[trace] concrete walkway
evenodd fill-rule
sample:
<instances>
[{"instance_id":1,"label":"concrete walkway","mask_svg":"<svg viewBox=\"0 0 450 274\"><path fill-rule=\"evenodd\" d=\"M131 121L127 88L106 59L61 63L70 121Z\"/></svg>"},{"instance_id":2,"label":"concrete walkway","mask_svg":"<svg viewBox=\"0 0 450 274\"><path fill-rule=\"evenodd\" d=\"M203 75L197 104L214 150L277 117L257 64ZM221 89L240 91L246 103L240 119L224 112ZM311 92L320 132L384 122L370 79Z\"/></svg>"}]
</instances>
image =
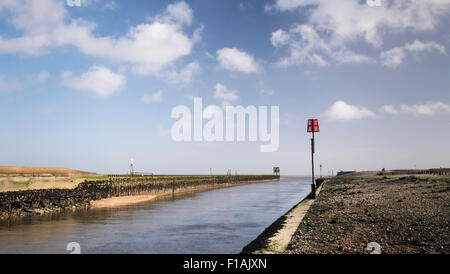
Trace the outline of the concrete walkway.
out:
<instances>
[{"instance_id":1,"label":"concrete walkway","mask_svg":"<svg viewBox=\"0 0 450 274\"><path fill-rule=\"evenodd\" d=\"M315 200L311 199L304 199L294 208L284 215L286 218L282 226L274 235L268 239L268 243L266 247L260 249L253 252L255 254L268 254L281 253L285 251L291 239L304 217ZM321 191L323 183L316 189L316 198Z\"/></svg>"}]
</instances>

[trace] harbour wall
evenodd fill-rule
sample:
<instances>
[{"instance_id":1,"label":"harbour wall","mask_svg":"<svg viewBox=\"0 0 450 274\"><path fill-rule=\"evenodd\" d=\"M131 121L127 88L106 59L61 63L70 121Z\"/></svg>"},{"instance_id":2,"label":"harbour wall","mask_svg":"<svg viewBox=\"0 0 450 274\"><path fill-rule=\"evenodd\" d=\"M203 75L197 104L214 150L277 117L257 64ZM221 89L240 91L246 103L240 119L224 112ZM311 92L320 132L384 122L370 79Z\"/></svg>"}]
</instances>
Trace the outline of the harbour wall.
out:
<instances>
[{"instance_id":1,"label":"harbour wall","mask_svg":"<svg viewBox=\"0 0 450 274\"><path fill-rule=\"evenodd\" d=\"M108 180L92 181L85 181L81 183L74 189L49 189L20 191L0 192L0 220L16 217L20 217L30 215L41 215L50 213L89 207L91 201L115 197L139 195L162 195L193 191L199 191L259 182L278 180L280 176L268 175L193 175L127 176L111 175Z\"/></svg>"}]
</instances>

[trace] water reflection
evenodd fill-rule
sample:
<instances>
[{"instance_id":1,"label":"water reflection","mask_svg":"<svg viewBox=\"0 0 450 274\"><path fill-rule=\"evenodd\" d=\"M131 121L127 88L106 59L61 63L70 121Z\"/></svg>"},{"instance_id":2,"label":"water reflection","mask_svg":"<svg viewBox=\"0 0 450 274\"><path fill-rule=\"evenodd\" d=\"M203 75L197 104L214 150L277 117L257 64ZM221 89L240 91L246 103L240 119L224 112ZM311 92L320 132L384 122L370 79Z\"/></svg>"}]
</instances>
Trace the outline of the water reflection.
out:
<instances>
[{"instance_id":1,"label":"water reflection","mask_svg":"<svg viewBox=\"0 0 450 274\"><path fill-rule=\"evenodd\" d=\"M166 196L150 202L115 208L88 209L45 216L37 216L29 217L7 223L0 224L0 253L67 253L66 248L67 242L80 242L82 253L239 253L243 247L257 236L276 219L308 194L309 187L309 178L282 178L281 182L272 182L246 185L197 193L187 193Z\"/></svg>"}]
</instances>

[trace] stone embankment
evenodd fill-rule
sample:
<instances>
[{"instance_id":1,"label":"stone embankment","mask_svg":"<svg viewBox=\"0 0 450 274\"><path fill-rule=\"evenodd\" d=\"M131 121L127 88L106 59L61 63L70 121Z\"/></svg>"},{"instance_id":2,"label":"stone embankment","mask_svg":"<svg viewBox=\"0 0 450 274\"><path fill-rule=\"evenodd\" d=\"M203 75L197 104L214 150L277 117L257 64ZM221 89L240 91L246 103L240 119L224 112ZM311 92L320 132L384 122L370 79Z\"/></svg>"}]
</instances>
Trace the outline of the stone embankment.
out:
<instances>
[{"instance_id":1,"label":"stone embankment","mask_svg":"<svg viewBox=\"0 0 450 274\"><path fill-rule=\"evenodd\" d=\"M279 177L271 175L199 176L166 176L111 176L109 180L99 181L87 181L80 183L75 189L50 189L0 192L0 221L12 217L23 216L37 214L43 214L86 207L90 207L91 201L93 201L115 197L139 195L162 195L190 191L194 191L211 189L265 181L270 181L279 179Z\"/></svg>"}]
</instances>

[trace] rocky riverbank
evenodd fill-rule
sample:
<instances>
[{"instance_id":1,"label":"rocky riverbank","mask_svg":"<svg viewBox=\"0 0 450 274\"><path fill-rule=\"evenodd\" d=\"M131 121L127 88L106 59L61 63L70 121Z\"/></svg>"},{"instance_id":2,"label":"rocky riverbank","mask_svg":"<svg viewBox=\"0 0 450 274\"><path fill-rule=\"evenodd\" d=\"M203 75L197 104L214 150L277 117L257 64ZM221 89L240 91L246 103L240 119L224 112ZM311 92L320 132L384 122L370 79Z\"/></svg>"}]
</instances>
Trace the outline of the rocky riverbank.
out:
<instances>
[{"instance_id":1,"label":"rocky riverbank","mask_svg":"<svg viewBox=\"0 0 450 274\"><path fill-rule=\"evenodd\" d=\"M298 227L287 248L285 253L370 253L366 249L368 243L375 242L380 245L382 253L450 253L449 241L450 237L450 178L442 176L425 177L405 176L374 176L369 178L337 178L330 180L325 183L321 192Z\"/></svg>"},{"instance_id":2,"label":"rocky riverbank","mask_svg":"<svg viewBox=\"0 0 450 274\"><path fill-rule=\"evenodd\" d=\"M236 176L142 176L131 177L127 176L115 177L102 181L86 181L79 184L75 189L48 189L4 192L0 192L0 220L3 220L14 217L21 217L29 215L39 215L81 208L90 207L92 202L115 197L132 196L139 196L146 195L146 201L151 196L162 195L187 191L204 191L204 190L258 182L278 180L279 176L265 175L238 175ZM126 199L132 204L137 199ZM119 204L123 205L125 201L120 201ZM99 203L103 205L108 203Z\"/></svg>"},{"instance_id":3,"label":"rocky riverbank","mask_svg":"<svg viewBox=\"0 0 450 274\"><path fill-rule=\"evenodd\" d=\"M28 215L40 215L83 207L90 207L90 201L102 199L107 197L107 193L93 192L86 191L83 187L78 187L74 189L54 189L32 190L23 191L1 192L0 195L0 220L7 219L11 217L20 217Z\"/></svg>"}]
</instances>

